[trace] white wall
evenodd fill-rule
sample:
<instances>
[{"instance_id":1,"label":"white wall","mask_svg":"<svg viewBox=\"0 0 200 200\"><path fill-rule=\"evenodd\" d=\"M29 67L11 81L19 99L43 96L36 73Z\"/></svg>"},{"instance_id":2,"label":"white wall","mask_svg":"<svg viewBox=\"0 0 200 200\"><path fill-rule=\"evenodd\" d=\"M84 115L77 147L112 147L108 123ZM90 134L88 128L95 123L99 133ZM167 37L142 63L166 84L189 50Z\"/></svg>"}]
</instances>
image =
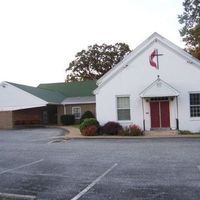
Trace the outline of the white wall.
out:
<instances>
[{"instance_id":1,"label":"white wall","mask_svg":"<svg viewBox=\"0 0 200 200\"><path fill-rule=\"evenodd\" d=\"M108 121L117 121L116 106L116 95L130 95L131 103L131 121L122 123L123 124L135 123L143 127L143 122L142 101L139 94L154 81L157 79L157 74L163 80L179 91L180 94L178 98L179 118L179 128L183 130L200 131L200 118L190 118L189 96L189 92L200 92L200 68L199 68L193 64L188 63L186 58L184 58L168 47L159 42L155 42L147 48L137 57L129 63L127 67L113 77L97 90L96 99L96 108L97 118L100 122L102 124ZM165 54L159 58L160 68L158 70L150 66L149 61L149 56L156 47L159 51L159 53ZM176 103L175 100L170 103L170 116L171 128L175 128L176 124L175 120L177 116L176 111ZM150 112L149 114L145 114L146 128L150 130ZM149 104L145 102L145 107L147 113L149 109Z\"/></svg>"},{"instance_id":2,"label":"white wall","mask_svg":"<svg viewBox=\"0 0 200 200\"><path fill-rule=\"evenodd\" d=\"M37 107L44 106L48 103L47 102L24 91L6 82L2 82L0 85L0 111L5 111L21 109L26 108Z\"/></svg>"}]
</instances>

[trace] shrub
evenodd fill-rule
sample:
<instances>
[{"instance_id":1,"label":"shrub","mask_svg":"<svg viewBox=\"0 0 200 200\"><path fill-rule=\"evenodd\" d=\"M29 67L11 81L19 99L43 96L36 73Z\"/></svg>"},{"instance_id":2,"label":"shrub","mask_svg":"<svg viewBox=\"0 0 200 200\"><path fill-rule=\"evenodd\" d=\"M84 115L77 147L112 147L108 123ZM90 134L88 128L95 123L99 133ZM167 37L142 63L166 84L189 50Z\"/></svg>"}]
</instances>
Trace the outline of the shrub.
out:
<instances>
[{"instance_id":1,"label":"shrub","mask_svg":"<svg viewBox=\"0 0 200 200\"><path fill-rule=\"evenodd\" d=\"M83 119L91 118L95 118L94 114L90 111L86 111L81 117L80 122L81 123L85 120Z\"/></svg>"},{"instance_id":2,"label":"shrub","mask_svg":"<svg viewBox=\"0 0 200 200\"><path fill-rule=\"evenodd\" d=\"M60 119L61 119L61 123L64 125L73 125L75 122L75 116L73 115L62 115Z\"/></svg>"},{"instance_id":3,"label":"shrub","mask_svg":"<svg viewBox=\"0 0 200 200\"><path fill-rule=\"evenodd\" d=\"M99 126L97 130L97 134L100 135L104 135L103 128L103 126Z\"/></svg>"},{"instance_id":4,"label":"shrub","mask_svg":"<svg viewBox=\"0 0 200 200\"><path fill-rule=\"evenodd\" d=\"M143 134L143 132L141 128L137 125L133 124L134 125L129 125L128 128L127 126L123 132L124 135L127 136L142 136Z\"/></svg>"},{"instance_id":5,"label":"shrub","mask_svg":"<svg viewBox=\"0 0 200 200\"><path fill-rule=\"evenodd\" d=\"M196 135L194 134L199 135L200 133L200 132L192 132L188 130L180 130L178 133L178 134L183 135Z\"/></svg>"},{"instance_id":6,"label":"shrub","mask_svg":"<svg viewBox=\"0 0 200 200\"><path fill-rule=\"evenodd\" d=\"M99 126L99 122L94 118L86 118L80 125L80 130L82 134L82 135L93 136L91 135L96 135L97 133L98 128Z\"/></svg>"},{"instance_id":7,"label":"shrub","mask_svg":"<svg viewBox=\"0 0 200 200\"><path fill-rule=\"evenodd\" d=\"M93 136L97 135L97 128L98 130L97 126L93 125L90 125L86 127L81 129L81 134L85 136Z\"/></svg>"},{"instance_id":8,"label":"shrub","mask_svg":"<svg viewBox=\"0 0 200 200\"><path fill-rule=\"evenodd\" d=\"M99 122L94 118L88 118L84 119L84 120L80 125L80 129L82 129L91 125L96 125L94 126L99 127Z\"/></svg>"},{"instance_id":9,"label":"shrub","mask_svg":"<svg viewBox=\"0 0 200 200\"><path fill-rule=\"evenodd\" d=\"M119 123L111 121L112 122L107 122L102 128L104 134L111 135L115 135L119 134L122 130L122 127Z\"/></svg>"},{"instance_id":10,"label":"shrub","mask_svg":"<svg viewBox=\"0 0 200 200\"><path fill-rule=\"evenodd\" d=\"M185 135L191 135L192 134L191 131L187 130L180 130L178 134Z\"/></svg>"}]
</instances>

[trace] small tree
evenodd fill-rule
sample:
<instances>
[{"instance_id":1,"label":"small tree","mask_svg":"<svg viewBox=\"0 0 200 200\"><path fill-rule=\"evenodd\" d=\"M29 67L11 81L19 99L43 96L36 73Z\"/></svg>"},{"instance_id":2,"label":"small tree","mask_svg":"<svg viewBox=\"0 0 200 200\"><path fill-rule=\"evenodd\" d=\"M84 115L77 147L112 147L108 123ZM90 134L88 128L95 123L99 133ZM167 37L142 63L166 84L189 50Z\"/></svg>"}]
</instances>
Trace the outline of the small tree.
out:
<instances>
[{"instance_id":1,"label":"small tree","mask_svg":"<svg viewBox=\"0 0 200 200\"><path fill-rule=\"evenodd\" d=\"M194 56L200 59L200 1L198 0L184 0L183 4L184 10L183 14L178 16L179 20L179 23L184 25L180 31L181 36L183 37L183 41L186 42L186 46L187 46L186 50Z\"/></svg>"},{"instance_id":2,"label":"small tree","mask_svg":"<svg viewBox=\"0 0 200 200\"><path fill-rule=\"evenodd\" d=\"M83 119L90 118L95 118L94 114L90 111L86 111L81 117L80 122L81 123L85 120Z\"/></svg>"}]
</instances>

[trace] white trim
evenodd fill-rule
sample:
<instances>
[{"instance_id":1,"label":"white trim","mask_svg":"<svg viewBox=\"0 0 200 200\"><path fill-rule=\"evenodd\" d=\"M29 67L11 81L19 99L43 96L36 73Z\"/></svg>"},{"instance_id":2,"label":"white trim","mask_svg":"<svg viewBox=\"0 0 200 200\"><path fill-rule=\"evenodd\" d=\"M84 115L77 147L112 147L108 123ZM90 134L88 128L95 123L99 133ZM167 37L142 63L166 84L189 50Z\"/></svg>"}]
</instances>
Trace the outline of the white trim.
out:
<instances>
[{"instance_id":1,"label":"white trim","mask_svg":"<svg viewBox=\"0 0 200 200\"><path fill-rule=\"evenodd\" d=\"M139 95L141 98L145 98L160 97L172 97L179 96L179 92L173 87L161 79L159 78L157 78L157 79L143 90ZM155 94L149 95L148 96L144 94L147 92L148 92L149 89L150 91L152 87L153 88L158 82L159 84L159 82L164 85L165 88L169 89L172 94L169 94L169 93L165 95L161 94L163 95L153 95Z\"/></svg>"},{"instance_id":2,"label":"white trim","mask_svg":"<svg viewBox=\"0 0 200 200\"><path fill-rule=\"evenodd\" d=\"M189 120L192 121L200 121L200 117L190 117Z\"/></svg>"},{"instance_id":3,"label":"white trim","mask_svg":"<svg viewBox=\"0 0 200 200\"><path fill-rule=\"evenodd\" d=\"M62 103L62 105L73 105L78 104L76 105L83 104L95 104L97 102L95 101L90 101L88 102L74 102Z\"/></svg>"},{"instance_id":4,"label":"white trim","mask_svg":"<svg viewBox=\"0 0 200 200\"><path fill-rule=\"evenodd\" d=\"M74 106L76 107L72 107L72 115L76 114L73 112L73 109L78 109L76 108L80 109L80 117L76 117L75 115L75 119L80 119L81 118L82 110L81 112L81 107L79 106Z\"/></svg>"},{"instance_id":5,"label":"white trim","mask_svg":"<svg viewBox=\"0 0 200 200\"><path fill-rule=\"evenodd\" d=\"M144 41L139 45L130 53L126 56L125 56L123 60L122 60L117 64L110 70L98 80L97 79L97 84L98 86L102 84L108 75L109 75L118 68L122 66L123 63L125 68L126 66L127 68L127 63L131 60L135 58L139 50L143 48L143 50L146 46L143 45L147 44L151 42L149 42L152 37L156 37L156 35L157 35L161 36L155 32L150 36Z\"/></svg>"},{"instance_id":6,"label":"white trim","mask_svg":"<svg viewBox=\"0 0 200 200\"><path fill-rule=\"evenodd\" d=\"M41 105L33 105L27 106L29 105L25 106L11 106L7 107L9 106L0 107L0 112L3 111L12 111L21 110L35 108L43 107L47 106L47 104L43 104Z\"/></svg>"},{"instance_id":7,"label":"white trim","mask_svg":"<svg viewBox=\"0 0 200 200\"><path fill-rule=\"evenodd\" d=\"M5 90L6 92L6 88L10 91L12 90L16 92L17 96L17 97L15 96L14 98L17 98L18 102L16 103L15 99L14 100L13 102L7 103L0 107L0 111L11 111L24 109L33 108L42 107L47 105L48 103L48 102L26 91L15 86L8 82L5 81L0 84ZM25 101L23 97L22 99L22 96L27 98L26 99ZM27 99L29 100L28 102L26 101Z\"/></svg>"},{"instance_id":8,"label":"white trim","mask_svg":"<svg viewBox=\"0 0 200 200\"><path fill-rule=\"evenodd\" d=\"M4 81L6 82L2 82L5 83L12 87L16 88L16 89L21 91L25 93L33 98L37 99L44 102L44 104L48 104L49 102L46 101L28 92L20 88L13 85L8 82Z\"/></svg>"},{"instance_id":9,"label":"white trim","mask_svg":"<svg viewBox=\"0 0 200 200\"><path fill-rule=\"evenodd\" d=\"M199 90L197 91L189 91L188 93L190 94L199 93L200 95L200 91Z\"/></svg>"},{"instance_id":10,"label":"white trim","mask_svg":"<svg viewBox=\"0 0 200 200\"><path fill-rule=\"evenodd\" d=\"M67 112L66 109L66 105L63 105L64 109L64 114L65 116Z\"/></svg>"},{"instance_id":11,"label":"white trim","mask_svg":"<svg viewBox=\"0 0 200 200\"><path fill-rule=\"evenodd\" d=\"M190 92L189 90L188 94L189 102L189 120L192 121L200 121L200 116L196 116L192 117L191 114L191 109L190 111L191 106L200 106L200 104L196 105L191 105L190 102L190 95L193 94L199 94L200 96L200 92L198 91L192 91Z\"/></svg>"}]
</instances>

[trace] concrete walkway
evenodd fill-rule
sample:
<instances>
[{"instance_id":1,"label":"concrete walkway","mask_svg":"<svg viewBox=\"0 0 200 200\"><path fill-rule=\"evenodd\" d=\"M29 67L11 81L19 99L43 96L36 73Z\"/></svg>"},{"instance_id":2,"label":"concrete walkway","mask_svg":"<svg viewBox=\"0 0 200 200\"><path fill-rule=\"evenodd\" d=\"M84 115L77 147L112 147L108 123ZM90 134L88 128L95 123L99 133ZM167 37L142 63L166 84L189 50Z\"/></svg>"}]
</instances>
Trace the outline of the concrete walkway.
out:
<instances>
[{"instance_id":1,"label":"concrete walkway","mask_svg":"<svg viewBox=\"0 0 200 200\"><path fill-rule=\"evenodd\" d=\"M104 136L85 136L81 135L80 131L78 128L71 126L62 126L61 128L67 131L64 137L66 139L129 139L146 138L174 138L179 137L177 138L184 137L200 137L200 135L178 135L178 132L176 131L146 131L144 136L108 136L102 135Z\"/></svg>"},{"instance_id":2,"label":"concrete walkway","mask_svg":"<svg viewBox=\"0 0 200 200\"><path fill-rule=\"evenodd\" d=\"M166 130L168 131L164 130L159 130L161 131L145 131L145 138L147 136L151 136L156 137L154 136L161 137L165 137L168 136L166 137L178 136L178 131L176 130Z\"/></svg>"}]
</instances>

